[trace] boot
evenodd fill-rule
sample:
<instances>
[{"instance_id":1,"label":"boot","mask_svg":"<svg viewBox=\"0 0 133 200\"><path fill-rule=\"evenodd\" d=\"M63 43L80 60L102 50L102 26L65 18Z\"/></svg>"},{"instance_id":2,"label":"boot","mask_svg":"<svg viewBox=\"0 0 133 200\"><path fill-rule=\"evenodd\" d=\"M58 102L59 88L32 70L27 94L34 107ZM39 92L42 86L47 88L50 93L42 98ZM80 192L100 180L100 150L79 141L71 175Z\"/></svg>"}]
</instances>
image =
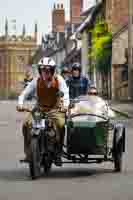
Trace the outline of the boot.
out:
<instances>
[{"instance_id":1,"label":"boot","mask_svg":"<svg viewBox=\"0 0 133 200\"><path fill-rule=\"evenodd\" d=\"M24 149L25 157L19 161L22 162L29 163L31 161L30 148L30 136L29 138L30 134L29 131L28 133L29 129L26 125L23 125L22 130L24 138Z\"/></svg>"},{"instance_id":2,"label":"boot","mask_svg":"<svg viewBox=\"0 0 133 200\"><path fill-rule=\"evenodd\" d=\"M62 155L62 145L58 145L57 150L55 162L55 165L60 167L61 165L62 167L62 157L61 159Z\"/></svg>"}]
</instances>

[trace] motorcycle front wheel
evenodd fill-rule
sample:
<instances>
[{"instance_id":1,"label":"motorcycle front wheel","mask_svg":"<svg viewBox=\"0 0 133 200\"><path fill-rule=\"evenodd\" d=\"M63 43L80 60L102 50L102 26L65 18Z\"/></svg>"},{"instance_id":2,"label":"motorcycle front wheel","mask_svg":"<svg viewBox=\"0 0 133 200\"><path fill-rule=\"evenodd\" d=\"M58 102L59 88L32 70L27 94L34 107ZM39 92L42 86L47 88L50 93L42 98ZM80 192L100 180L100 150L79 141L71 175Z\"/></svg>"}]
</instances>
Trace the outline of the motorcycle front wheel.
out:
<instances>
[{"instance_id":1,"label":"motorcycle front wheel","mask_svg":"<svg viewBox=\"0 0 133 200\"><path fill-rule=\"evenodd\" d=\"M40 159L40 153L38 139L37 137L33 137L31 140L31 162L29 164L30 175L32 179L38 179L36 178L40 177L41 172Z\"/></svg>"}]
</instances>

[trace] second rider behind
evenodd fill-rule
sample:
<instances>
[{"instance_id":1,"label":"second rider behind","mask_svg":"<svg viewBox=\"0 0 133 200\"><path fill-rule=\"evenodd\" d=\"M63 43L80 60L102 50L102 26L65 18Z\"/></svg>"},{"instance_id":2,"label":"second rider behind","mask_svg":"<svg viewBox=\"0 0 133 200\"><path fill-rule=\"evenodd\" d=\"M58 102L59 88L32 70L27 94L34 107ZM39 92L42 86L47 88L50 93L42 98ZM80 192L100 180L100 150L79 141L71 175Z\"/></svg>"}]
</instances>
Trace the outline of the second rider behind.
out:
<instances>
[{"instance_id":1,"label":"second rider behind","mask_svg":"<svg viewBox=\"0 0 133 200\"><path fill-rule=\"evenodd\" d=\"M81 71L81 67L80 63L74 63L72 66L72 74L69 80L68 87L69 85L69 89L70 99L73 99L78 97L82 95L86 95L88 90L89 85L90 85L89 81L86 77L82 76Z\"/></svg>"}]
</instances>

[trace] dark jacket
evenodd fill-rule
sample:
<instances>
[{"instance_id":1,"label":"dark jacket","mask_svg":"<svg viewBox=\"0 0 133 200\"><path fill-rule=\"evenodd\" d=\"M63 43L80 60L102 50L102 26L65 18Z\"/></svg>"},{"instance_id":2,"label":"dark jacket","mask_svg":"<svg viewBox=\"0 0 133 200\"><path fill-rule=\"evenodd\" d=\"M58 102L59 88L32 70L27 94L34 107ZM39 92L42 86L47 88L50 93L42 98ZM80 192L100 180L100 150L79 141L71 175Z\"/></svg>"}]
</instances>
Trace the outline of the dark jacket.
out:
<instances>
[{"instance_id":1,"label":"dark jacket","mask_svg":"<svg viewBox=\"0 0 133 200\"><path fill-rule=\"evenodd\" d=\"M86 77L82 77L82 75L80 78L76 78L72 77L70 78L68 83L69 89L70 98L73 99L78 97L82 95L86 95L88 90L89 85L89 81Z\"/></svg>"}]
</instances>

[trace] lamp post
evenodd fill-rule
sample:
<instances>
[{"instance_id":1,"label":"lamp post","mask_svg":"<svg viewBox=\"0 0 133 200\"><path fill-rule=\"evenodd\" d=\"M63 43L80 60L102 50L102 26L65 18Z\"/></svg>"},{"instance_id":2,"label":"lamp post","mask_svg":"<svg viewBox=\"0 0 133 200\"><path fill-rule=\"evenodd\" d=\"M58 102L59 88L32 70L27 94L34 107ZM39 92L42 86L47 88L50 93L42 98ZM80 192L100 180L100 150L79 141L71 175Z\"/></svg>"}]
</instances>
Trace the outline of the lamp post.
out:
<instances>
[{"instance_id":1,"label":"lamp post","mask_svg":"<svg viewBox=\"0 0 133 200\"><path fill-rule=\"evenodd\" d=\"M132 93L133 95L133 55L132 48L133 44L132 39L132 23L133 19L132 21L133 17L133 2L132 2L133 0L128 0L128 98L130 101L133 97Z\"/></svg>"}]
</instances>

